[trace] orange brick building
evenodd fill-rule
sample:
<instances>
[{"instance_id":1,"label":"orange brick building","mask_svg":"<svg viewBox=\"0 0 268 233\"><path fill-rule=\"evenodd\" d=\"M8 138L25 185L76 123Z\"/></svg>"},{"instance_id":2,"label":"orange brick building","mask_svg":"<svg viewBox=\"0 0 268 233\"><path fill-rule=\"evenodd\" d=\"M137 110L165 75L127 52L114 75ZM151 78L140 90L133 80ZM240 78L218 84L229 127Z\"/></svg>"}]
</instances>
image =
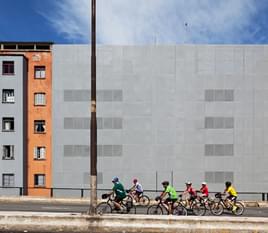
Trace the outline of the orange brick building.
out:
<instances>
[{"instance_id":1,"label":"orange brick building","mask_svg":"<svg viewBox=\"0 0 268 233\"><path fill-rule=\"evenodd\" d=\"M0 42L0 55L11 56L7 59L12 61L12 56L23 55L27 61L27 80L24 92L28 94L25 95L26 101L26 111L27 125L25 135L27 134L26 149L26 154L24 155L23 174L23 187L23 195L42 196L49 196L52 180L51 173L52 135L52 62L52 53L51 51L52 43L48 42L25 43L17 42ZM10 64L15 66L15 74L16 72L16 65L14 62Z\"/></svg>"}]
</instances>

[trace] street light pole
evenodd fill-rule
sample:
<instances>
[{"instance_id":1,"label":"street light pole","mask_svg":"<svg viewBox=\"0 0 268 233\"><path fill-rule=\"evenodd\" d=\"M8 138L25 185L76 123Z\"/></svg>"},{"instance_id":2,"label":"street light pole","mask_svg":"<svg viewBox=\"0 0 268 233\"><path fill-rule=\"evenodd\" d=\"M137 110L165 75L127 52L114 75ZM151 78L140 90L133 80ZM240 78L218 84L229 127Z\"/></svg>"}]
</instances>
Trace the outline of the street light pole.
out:
<instances>
[{"instance_id":1,"label":"street light pole","mask_svg":"<svg viewBox=\"0 0 268 233\"><path fill-rule=\"evenodd\" d=\"M97 198L97 130L96 107L96 0L91 0L91 112L90 133L91 131L90 138L90 205L89 214L93 215L96 214Z\"/></svg>"}]
</instances>

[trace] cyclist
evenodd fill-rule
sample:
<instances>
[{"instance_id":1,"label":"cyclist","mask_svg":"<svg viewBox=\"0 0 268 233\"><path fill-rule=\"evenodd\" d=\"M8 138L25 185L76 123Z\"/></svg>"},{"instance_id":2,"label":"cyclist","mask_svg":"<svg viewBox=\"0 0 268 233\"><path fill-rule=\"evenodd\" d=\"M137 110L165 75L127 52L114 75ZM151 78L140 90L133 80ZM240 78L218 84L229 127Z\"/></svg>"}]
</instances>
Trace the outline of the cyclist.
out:
<instances>
[{"instance_id":1,"label":"cyclist","mask_svg":"<svg viewBox=\"0 0 268 233\"><path fill-rule=\"evenodd\" d=\"M170 186L168 181L163 181L162 184L164 188L164 190L161 194L160 197L161 199L165 197L168 193L168 198L165 198L167 199L163 202L167 205L169 214L172 214L173 206L176 201L177 201L178 197L176 190L171 186L171 184Z\"/></svg>"},{"instance_id":2,"label":"cyclist","mask_svg":"<svg viewBox=\"0 0 268 233\"><path fill-rule=\"evenodd\" d=\"M133 180L133 184L134 184L130 189L131 193L133 190L134 196L134 198L137 203L139 200L139 198L143 192L143 190L142 185L138 182L137 178L134 178Z\"/></svg>"},{"instance_id":3,"label":"cyclist","mask_svg":"<svg viewBox=\"0 0 268 233\"><path fill-rule=\"evenodd\" d=\"M232 211L235 211L236 210L236 206L234 205L237 199L237 195L238 196L236 191L234 187L233 187L231 182L230 181L226 181L225 183L225 187L226 187L224 191L224 194L228 193L226 194L230 195L228 196L227 197L228 202L232 205Z\"/></svg>"},{"instance_id":4,"label":"cyclist","mask_svg":"<svg viewBox=\"0 0 268 233\"><path fill-rule=\"evenodd\" d=\"M110 194L110 195L115 194L114 205L115 205L115 209L118 210L122 210L122 205L121 207L120 202L126 197L126 193L123 185L119 182L119 178L117 177L115 177L112 179L113 185L114 183L113 190Z\"/></svg>"},{"instance_id":5,"label":"cyclist","mask_svg":"<svg viewBox=\"0 0 268 233\"><path fill-rule=\"evenodd\" d=\"M183 193L183 194L187 194L188 193L190 197L188 198L188 202L191 207L191 203L197 198L197 194L195 189L192 187L192 183L188 181L189 182L184 183L186 184L186 189Z\"/></svg>"},{"instance_id":6,"label":"cyclist","mask_svg":"<svg viewBox=\"0 0 268 233\"><path fill-rule=\"evenodd\" d=\"M202 185L200 189L201 195L201 197L206 198L208 198L209 194L208 187L206 182L202 182Z\"/></svg>"}]
</instances>

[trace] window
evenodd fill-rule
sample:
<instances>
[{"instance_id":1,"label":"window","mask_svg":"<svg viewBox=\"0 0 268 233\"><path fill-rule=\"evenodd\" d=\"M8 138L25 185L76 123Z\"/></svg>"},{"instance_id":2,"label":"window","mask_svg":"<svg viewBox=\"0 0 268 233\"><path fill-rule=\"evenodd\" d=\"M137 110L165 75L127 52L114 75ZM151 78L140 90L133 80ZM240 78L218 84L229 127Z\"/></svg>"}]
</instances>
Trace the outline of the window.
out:
<instances>
[{"instance_id":1,"label":"window","mask_svg":"<svg viewBox=\"0 0 268 233\"><path fill-rule=\"evenodd\" d=\"M46 74L45 71L45 66L36 66L34 67L35 73L35 78L38 79L45 79Z\"/></svg>"},{"instance_id":2,"label":"window","mask_svg":"<svg viewBox=\"0 0 268 233\"><path fill-rule=\"evenodd\" d=\"M34 96L34 105L38 106L42 106L46 105L46 98L45 93L35 93Z\"/></svg>"},{"instance_id":3,"label":"window","mask_svg":"<svg viewBox=\"0 0 268 233\"><path fill-rule=\"evenodd\" d=\"M234 90L228 89L209 89L205 90L205 101L212 102L214 101L219 102L229 102L234 101Z\"/></svg>"},{"instance_id":4,"label":"window","mask_svg":"<svg viewBox=\"0 0 268 233\"><path fill-rule=\"evenodd\" d=\"M234 145L232 144L205 144L205 148L204 153L205 151L205 156L233 156L234 154Z\"/></svg>"},{"instance_id":5,"label":"window","mask_svg":"<svg viewBox=\"0 0 268 233\"><path fill-rule=\"evenodd\" d=\"M208 171L204 173L206 174L205 175L204 180L205 180L209 183L223 183L227 180L231 182L235 181L234 180L234 173L229 171Z\"/></svg>"},{"instance_id":6,"label":"window","mask_svg":"<svg viewBox=\"0 0 268 233\"><path fill-rule=\"evenodd\" d=\"M44 133L45 131L45 121L43 120L35 120L34 123L34 132L37 133Z\"/></svg>"},{"instance_id":7,"label":"window","mask_svg":"<svg viewBox=\"0 0 268 233\"><path fill-rule=\"evenodd\" d=\"M205 128L208 129L230 129L234 128L234 118L232 117L205 117Z\"/></svg>"},{"instance_id":8,"label":"window","mask_svg":"<svg viewBox=\"0 0 268 233\"><path fill-rule=\"evenodd\" d=\"M3 154L2 158L3 160L7 160L14 159L14 145L3 145Z\"/></svg>"},{"instance_id":9,"label":"window","mask_svg":"<svg viewBox=\"0 0 268 233\"><path fill-rule=\"evenodd\" d=\"M45 186L45 175L43 174L35 174L34 177L34 186Z\"/></svg>"},{"instance_id":10,"label":"window","mask_svg":"<svg viewBox=\"0 0 268 233\"><path fill-rule=\"evenodd\" d=\"M2 102L5 103L13 103L15 102L14 93L14 89L3 89L2 92Z\"/></svg>"},{"instance_id":11,"label":"window","mask_svg":"<svg viewBox=\"0 0 268 233\"><path fill-rule=\"evenodd\" d=\"M15 184L15 175L13 174L3 174L2 177L2 186L5 187L13 187Z\"/></svg>"},{"instance_id":12,"label":"window","mask_svg":"<svg viewBox=\"0 0 268 233\"><path fill-rule=\"evenodd\" d=\"M14 118L3 118L2 121L2 130L5 131L14 131Z\"/></svg>"},{"instance_id":13,"label":"window","mask_svg":"<svg viewBox=\"0 0 268 233\"><path fill-rule=\"evenodd\" d=\"M14 75L14 61L3 61L2 66L2 74L5 75Z\"/></svg>"},{"instance_id":14,"label":"window","mask_svg":"<svg viewBox=\"0 0 268 233\"><path fill-rule=\"evenodd\" d=\"M45 159L46 149L45 147L37 146L38 147L34 147L34 159L38 160L42 160Z\"/></svg>"}]
</instances>

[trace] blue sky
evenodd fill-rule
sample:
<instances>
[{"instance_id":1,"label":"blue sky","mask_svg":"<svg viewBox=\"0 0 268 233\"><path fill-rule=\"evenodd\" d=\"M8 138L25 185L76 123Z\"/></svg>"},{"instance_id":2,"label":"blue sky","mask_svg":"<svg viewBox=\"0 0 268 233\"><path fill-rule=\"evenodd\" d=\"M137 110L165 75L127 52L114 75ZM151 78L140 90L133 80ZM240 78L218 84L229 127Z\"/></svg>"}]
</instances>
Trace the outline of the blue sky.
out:
<instances>
[{"instance_id":1,"label":"blue sky","mask_svg":"<svg viewBox=\"0 0 268 233\"><path fill-rule=\"evenodd\" d=\"M268 44L268 0L97 0L97 41L101 44L194 44ZM1 0L0 17L0 41L51 41L57 43L88 43L89 27L89 6L90 0Z\"/></svg>"}]
</instances>

